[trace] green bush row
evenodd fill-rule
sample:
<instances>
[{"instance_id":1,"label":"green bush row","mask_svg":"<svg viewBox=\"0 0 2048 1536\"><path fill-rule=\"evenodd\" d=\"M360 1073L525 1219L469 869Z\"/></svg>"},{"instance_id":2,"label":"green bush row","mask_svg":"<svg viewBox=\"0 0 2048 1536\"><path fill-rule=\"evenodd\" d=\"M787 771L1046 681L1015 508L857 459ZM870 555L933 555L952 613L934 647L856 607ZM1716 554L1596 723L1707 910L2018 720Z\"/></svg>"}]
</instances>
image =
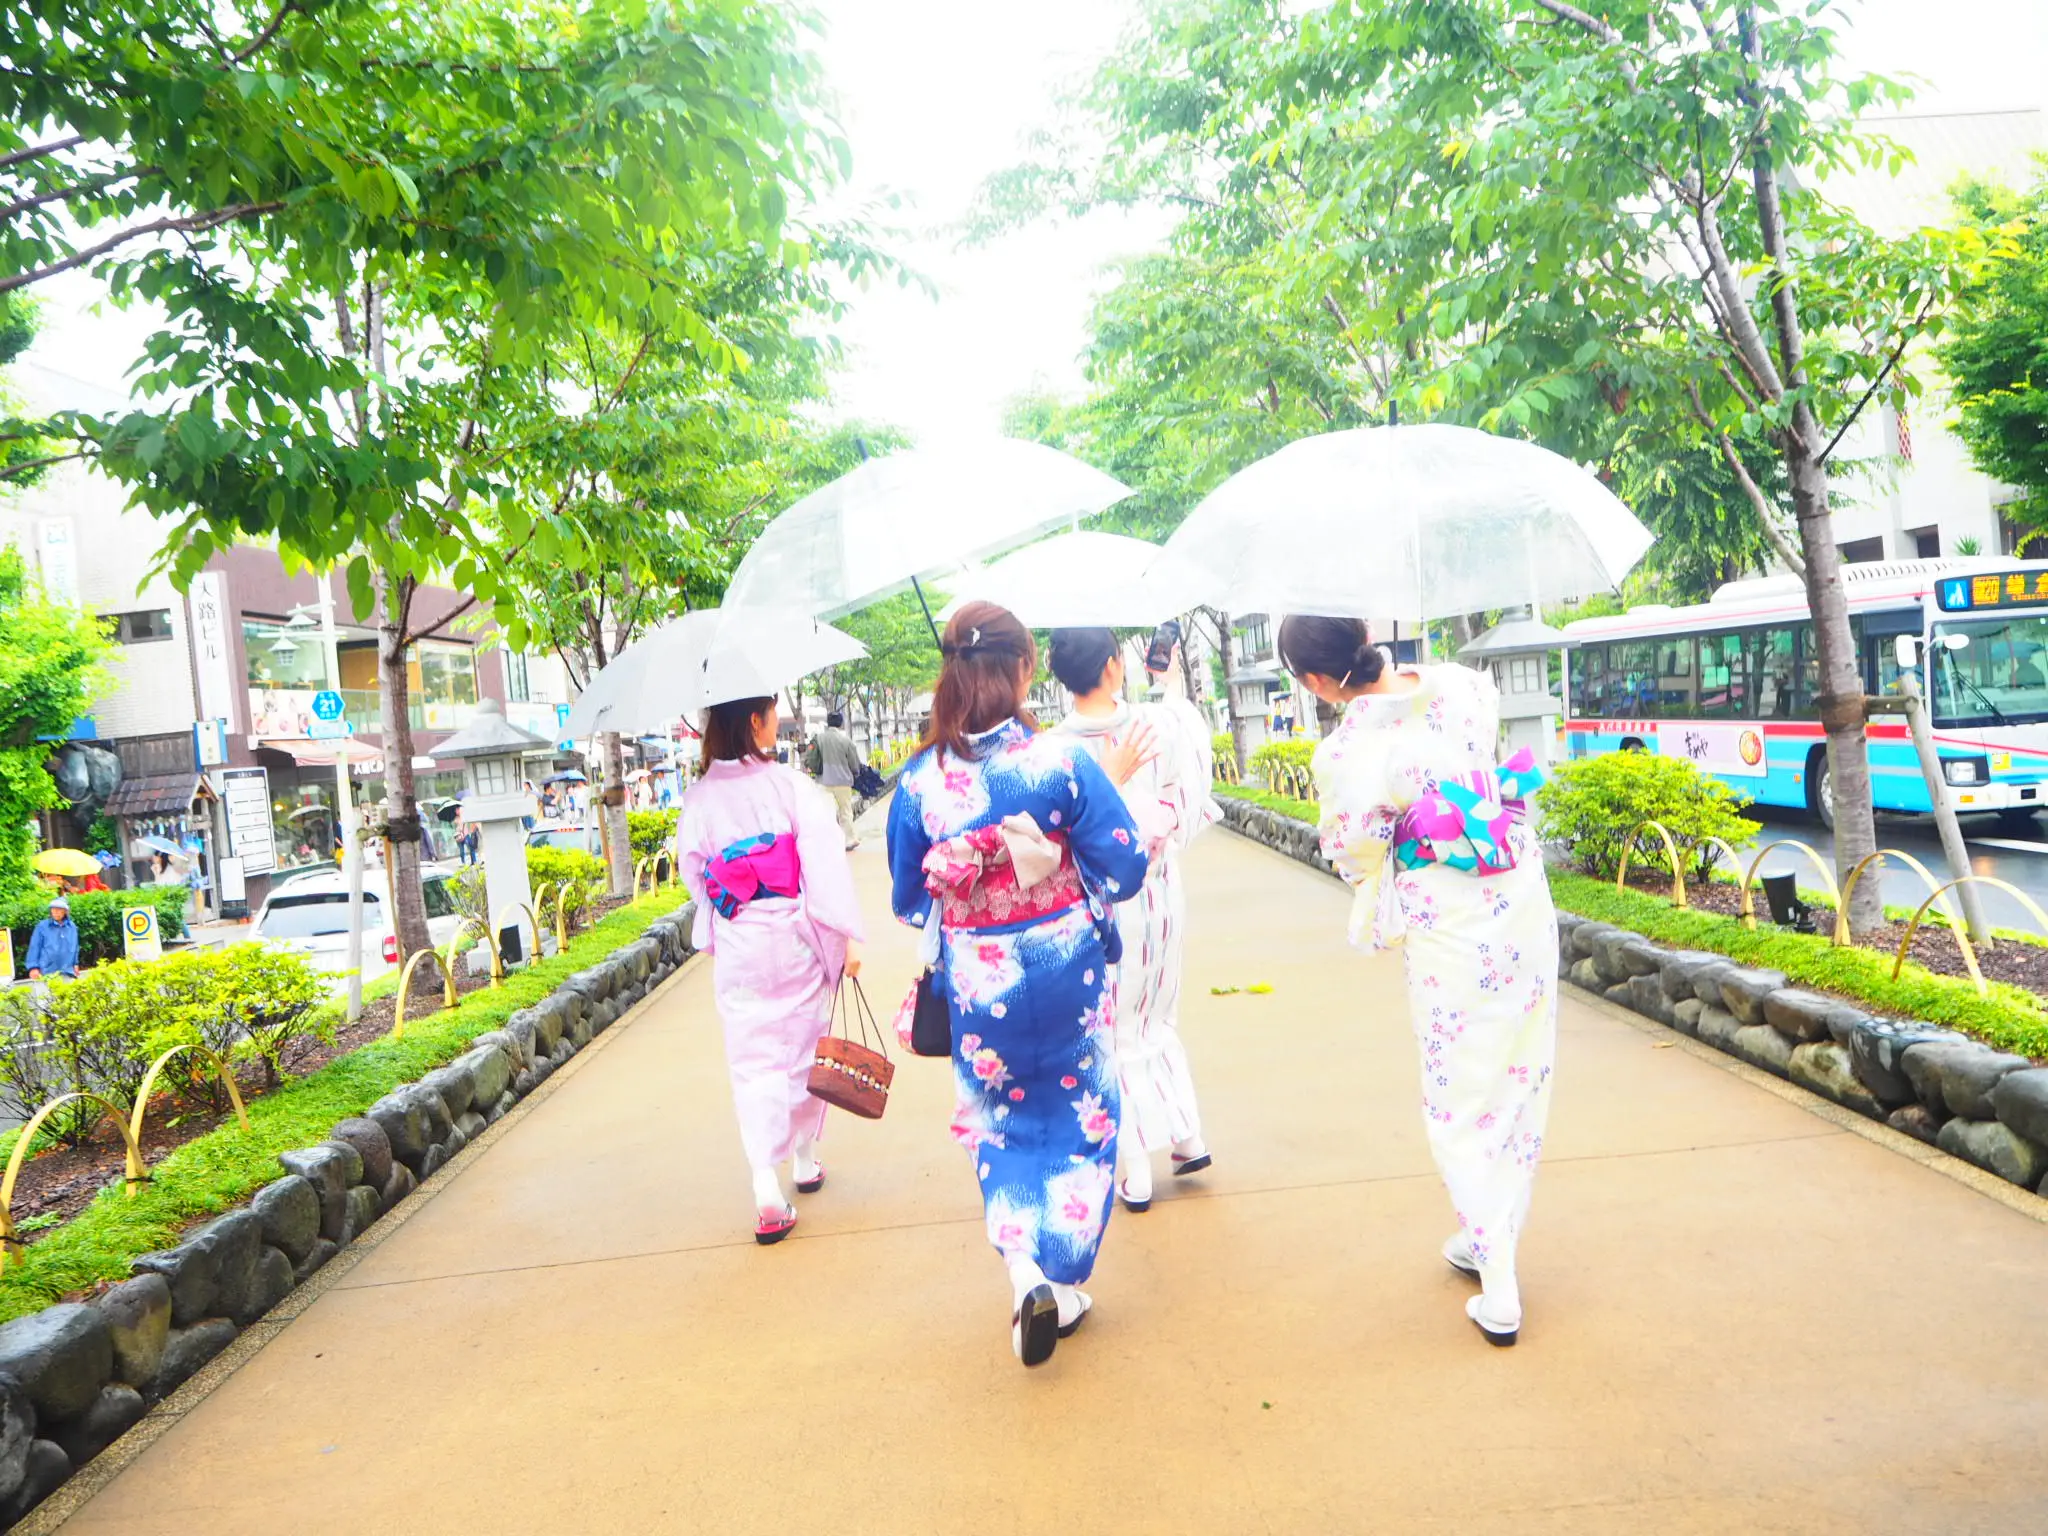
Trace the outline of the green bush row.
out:
<instances>
[{"instance_id":1,"label":"green bush row","mask_svg":"<svg viewBox=\"0 0 2048 1536\"><path fill-rule=\"evenodd\" d=\"M168 940L185 935L184 915L191 892L182 885L151 885L128 890L78 893L68 896L71 920L79 930L79 962L82 967L118 957L123 953L120 913L132 907L154 907L158 914L160 936ZM0 925L12 931L16 967L20 968L35 925L49 915L50 892L34 892L0 903Z\"/></svg>"},{"instance_id":2,"label":"green bush row","mask_svg":"<svg viewBox=\"0 0 2048 1536\"><path fill-rule=\"evenodd\" d=\"M1314 823L1319 822L1320 812L1317 804L1279 795L1252 785L1219 784L1212 787L1212 793L1217 797L1239 800L1299 820Z\"/></svg>"},{"instance_id":3,"label":"green bush row","mask_svg":"<svg viewBox=\"0 0 2048 1536\"><path fill-rule=\"evenodd\" d=\"M153 1178L131 1201L116 1186L103 1192L73 1220L32 1247L0 1277L0 1323L24 1315L102 1280L126 1278L131 1257L174 1244L189 1224L229 1209L281 1175L277 1154L321 1142L337 1121L360 1113L383 1095L463 1053L473 1037L543 999L565 978L637 938L655 918L681 904L683 893L668 888L609 914L572 942L565 953L508 976L503 986L468 994L457 1007L410 1023L403 1038L381 1037L248 1104L250 1132L231 1122L178 1148L152 1170ZM12 1134L0 1139L0 1157L11 1149Z\"/></svg>"},{"instance_id":4,"label":"green bush row","mask_svg":"<svg viewBox=\"0 0 2048 1536\"><path fill-rule=\"evenodd\" d=\"M59 1095L79 1091L132 1107L152 1063L174 1047L201 1046L225 1062L262 1061L269 1081L277 1082L308 1045L333 1040L334 1020L314 1014L322 992L320 979L303 957L256 942L174 954L152 962L107 961L83 972L76 981L52 980L46 1002L20 986L0 994L0 1103L22 1120ZM226 1108L226 1091L198 1051L184 1051L159 1080L182 1100L202 1093L213 1108ZM82 1145L102 1115L99 1106L86 1099L65 1106L49 1123L58 1139Z\"/></svg>"},{"instance_id":5,"label":"green bush row","mask_svg":"<svg viewBox=\"0 0 2048 1536\"><path fill-rule=\"evenodd\" d=\"M1253 752L1250 761L1252 772L1263 779L1267 766L1275 764L1306 769L1311 768L1314 752L1320 741L1304 738L1284 738L1268 741Z\"/></svg>"},{"instance_id":6,"label":"green bush row","mask_svg":"<svg viewBox=\"0 0 2048 1536\"><path fill-rule=\"evenodd\" d=\"M1559 909L1626 928L1661 943L1724 954L1746 964L1781 971L1795 984L1852 998L1877 1013L1957 1028L1998 1048L2037 1058L2048 1056L2048 1015L2038 994L2005 984L1992 982L1988 996L1980 996L1970 980L1935 975L1908 960L1898 980L1892 980L1893 956L1868 948L1832 945L1825 936L1797 934L1766 926L1750 931L1737 919L1692 909L1680 910L1650 893L1617 890L1610 883L1553 869L1549 879Z\"/></svg>"}]
</instances>

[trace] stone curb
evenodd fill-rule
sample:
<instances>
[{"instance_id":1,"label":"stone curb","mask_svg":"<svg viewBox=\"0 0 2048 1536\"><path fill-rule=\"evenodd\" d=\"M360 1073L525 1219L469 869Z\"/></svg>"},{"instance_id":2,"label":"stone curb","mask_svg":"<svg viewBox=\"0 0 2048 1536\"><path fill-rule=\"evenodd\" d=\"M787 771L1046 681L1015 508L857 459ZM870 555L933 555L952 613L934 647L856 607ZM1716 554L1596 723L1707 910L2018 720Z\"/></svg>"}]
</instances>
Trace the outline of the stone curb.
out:
<instances>
[{"instance_id":1,"label":"stone curb","mask_svg":"<svg viewBox=\"0 0 2048 1536\"><path fill-rule=\"evenodd\" d=\"M1559 977L1615 1008L1673 1031L1711 1052L1733 1056L1780 1085L1782 1095L1824 1105L1865 1125L1882 1124L1890 1133L1884 1144L1905 1150L1893 1137L1908 1138L1918 1160L1975 1187L2045 1221L2048 1213L2048 1070L1930 1023L1873 1016L1857 1005L1791 986L1781 973L1742 966L1722 955L1668 949L1630 931L1559 911ZM1249 838L1330 874L1313 824L1221 795L1225 825Z\"/></svg>"},{"instance_id":2,"label":"stone curb","mask_svg":"<svg viewBox=\"0 0 2048 1536\"><path fill-rule=\"evenodd\" d=\"M61 1303L0 1327L0 1481L14 1474L0 1500L0 1531L53 1532L130 1462L407 1221L430 1198L551 1090L549 1082L622 1018L636 1017L651 995L689 963L692 907L687 903L495 1030L479 1036L469 1051L337 1126L335 1140L280 1157L287 1174L239 1207L196 1227L177 1248L134 1260L136 1277L87 1304ZM28 1438L45 1429L86 1452L69 1475L37 1488L38 1470L70 1465L60 1446ZM93 1396L84 1408L44 1419L36 1400L66 1408L81 1390ZM466 1107L478 1088L505 1084L486 1114ZM402 1147L393 1147L386 1123L396 1128Z\"/></svg>"}]
</instances>

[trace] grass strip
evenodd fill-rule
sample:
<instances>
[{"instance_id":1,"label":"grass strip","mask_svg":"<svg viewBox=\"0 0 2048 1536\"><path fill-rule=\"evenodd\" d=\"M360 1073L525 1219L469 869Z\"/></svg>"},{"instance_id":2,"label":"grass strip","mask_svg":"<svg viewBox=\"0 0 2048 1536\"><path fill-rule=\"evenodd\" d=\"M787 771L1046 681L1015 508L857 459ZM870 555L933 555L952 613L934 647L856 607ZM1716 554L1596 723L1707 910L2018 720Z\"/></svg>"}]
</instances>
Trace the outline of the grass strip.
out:
<instances>
[{"instance_id":1,"label":"grass strip","mask_svg":"<svg viewBox=\"0 0 2048 1536\"><path fill-rule=\"evenodd\" d=\"M1960 1030L1996 1048L2035 1058L2048 1057L2048 1013L2037 993L1994 981L1984 997L1968 979L1938 975L1909 960L1895 982L1891 954L1854 946L1836 947L1823 935L1802 935L1766 926L1750 931L1736 918L1693 909L1677 910L1666 899L1631 889L1618 891L1612 881L1552 868L1548 873L1554 900L1562 911L1626 928L1661 943L1726 955L1747 965L1781 971L1795 984L1855 999L1875 1013L1924 1021ZM1321 811L1317 805L1243 786L1217 786L1213 793L1305 821L1316 821ZM1911 911L1887 908L1896 921L1906 921Z\"/></svg>"},{"instance_id":2,"label":"grass strip","mask_svg":"<svg viewBox=\"0 0 2048 1536\"><path fill-rule=\"evenodd\" d=\"M69 1223L31 1247L0 1275L0 1322L26 1315L104 1279L126 1279L132 1257L173 1245L191 1222L226 1211L281 1175L277 1154L323 1141L337 1121L358 1114L385 1094L463 1053L472 1038L543 999L568 975L588 967L640 936L654 919L682 904L684 893L670 888L613 912L570 942L567 952L508 975L503 985L467 994L456 1007L408 1023L405 1037L374 1040L248 1104L250 1131L246 1134L232 1121L172 1151L152 1171L154 1179L129 1200L118 1185L103 1191Z\"/></svg>"}]
</instances>

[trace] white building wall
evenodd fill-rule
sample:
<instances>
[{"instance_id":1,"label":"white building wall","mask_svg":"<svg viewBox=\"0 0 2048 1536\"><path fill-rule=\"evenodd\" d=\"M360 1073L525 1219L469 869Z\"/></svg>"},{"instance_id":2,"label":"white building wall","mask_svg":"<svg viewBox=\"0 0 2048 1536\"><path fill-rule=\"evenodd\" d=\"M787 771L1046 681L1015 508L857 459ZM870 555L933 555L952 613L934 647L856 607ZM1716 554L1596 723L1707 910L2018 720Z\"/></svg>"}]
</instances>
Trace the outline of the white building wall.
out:
<instances>
[{"instance_id":1,"label":"white building wall","mask_svg":"<svg viewBox=\"0 0 2048 1536\"><path fill-rule=\"evenodd\" d=\"M145 512L127 509L122 488L83 463L55 465L41 484L0 501L0 539L20 546L54 598L74 602L102 616L162 609L170 614L171 638L118 646L109 664L115 686L90 711L102 739L188 731L196 715L184 599L165 577L147 574L163 540L159 523Z\"/></svg>"}]
</instances>

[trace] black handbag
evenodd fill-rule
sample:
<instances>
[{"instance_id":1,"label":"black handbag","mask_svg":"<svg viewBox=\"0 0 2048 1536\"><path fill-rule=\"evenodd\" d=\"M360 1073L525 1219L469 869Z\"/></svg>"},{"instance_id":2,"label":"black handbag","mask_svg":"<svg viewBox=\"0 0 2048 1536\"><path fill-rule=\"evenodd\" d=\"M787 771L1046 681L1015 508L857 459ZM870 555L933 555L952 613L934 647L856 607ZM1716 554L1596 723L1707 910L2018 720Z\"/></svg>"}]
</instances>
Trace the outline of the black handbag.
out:
<instances>
[{"instance_id":1,"label":"black handbag","mask_svg":"<svg viewBox=\"0 0 2048 1536\"><path fill-rule=\"evenodd\" d=\"M871 766L863 764L855 773L852 786L859 797L868 800L878 799L884 792L886 785L880 773Z\"/></svg>"},{"instance_id":2,"label":"black handbag","mask_svg":"<svg viewBox=\"0 0 2048 1536\"><path fill-rule=\"evenodd\" d=\"M899 1040L915 1055L939 1058L950 1057L952 1049L952 1029L950 1007L943 985L935 973L927 970L916 982L899 1010L896 1026Z\"/></svg>"}]
</instances>

